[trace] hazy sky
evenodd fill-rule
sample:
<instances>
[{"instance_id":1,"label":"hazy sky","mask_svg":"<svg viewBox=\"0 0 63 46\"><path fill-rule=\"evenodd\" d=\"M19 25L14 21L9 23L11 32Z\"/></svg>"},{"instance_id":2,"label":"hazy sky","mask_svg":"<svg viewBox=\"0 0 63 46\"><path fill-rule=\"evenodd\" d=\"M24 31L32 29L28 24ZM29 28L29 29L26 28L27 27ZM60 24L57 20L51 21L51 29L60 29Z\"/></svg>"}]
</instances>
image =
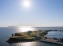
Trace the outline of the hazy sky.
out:
<instances>
[{"instance_id":1,"label":"hazy sky","mask_svg":"<svg viewBox=\"0 0 63 46\"><path fill-rule=\"evenodd\" d=\"M26 4L24 8L23 0L0 0L0 26L19 26L23 25L36 26L63 26L63 0L29 0L28 4L29 3L31 4L27 7L26 8ZM25 2L25 3L26 3L27 2ZM24 1L25 1L25 0L24 0Z\"/></svg>"}]
</instances>

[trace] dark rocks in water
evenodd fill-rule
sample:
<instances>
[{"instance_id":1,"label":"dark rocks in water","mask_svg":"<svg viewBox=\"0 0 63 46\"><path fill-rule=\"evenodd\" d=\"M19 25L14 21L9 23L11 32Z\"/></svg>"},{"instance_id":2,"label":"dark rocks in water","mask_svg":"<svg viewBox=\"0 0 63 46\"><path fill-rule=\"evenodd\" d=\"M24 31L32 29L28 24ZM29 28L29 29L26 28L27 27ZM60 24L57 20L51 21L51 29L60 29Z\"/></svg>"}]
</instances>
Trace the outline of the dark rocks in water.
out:
<instances>
[{"instance_id":1,"label":"dark rocks in water","mask_svg":"<svg viewBox=\"0 0 63 46\"><path fill-rule=\"evenodd\" d=\"M19 42L23 42L34 41L34 39L29 39L17 38L8 38L10 39L5 42L12 43Z\"/></svg>"}]
</instances>

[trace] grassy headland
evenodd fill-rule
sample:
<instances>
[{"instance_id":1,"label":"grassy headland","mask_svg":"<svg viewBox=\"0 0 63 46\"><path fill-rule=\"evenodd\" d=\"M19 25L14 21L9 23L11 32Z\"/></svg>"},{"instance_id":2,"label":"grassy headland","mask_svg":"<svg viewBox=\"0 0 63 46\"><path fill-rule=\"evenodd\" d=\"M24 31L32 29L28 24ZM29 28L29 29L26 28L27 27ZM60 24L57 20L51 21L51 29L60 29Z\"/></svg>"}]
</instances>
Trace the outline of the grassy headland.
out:
<instances>
[{"instance_id":1,"label":"grassy headland","mask_svg":"<svg viewBox=\"0 0 63 46\"><path fill-rule=\"evenodd\" d=\"M24 41L34 41L39 40L45 37L43 36L47 34L47 31L42 32L41 30L38 31L31 31L25 32L21 32L13 34L12 33L12 37L9 37L11 38L7 41L11 42Z\"/></svg>"}]
</instances>

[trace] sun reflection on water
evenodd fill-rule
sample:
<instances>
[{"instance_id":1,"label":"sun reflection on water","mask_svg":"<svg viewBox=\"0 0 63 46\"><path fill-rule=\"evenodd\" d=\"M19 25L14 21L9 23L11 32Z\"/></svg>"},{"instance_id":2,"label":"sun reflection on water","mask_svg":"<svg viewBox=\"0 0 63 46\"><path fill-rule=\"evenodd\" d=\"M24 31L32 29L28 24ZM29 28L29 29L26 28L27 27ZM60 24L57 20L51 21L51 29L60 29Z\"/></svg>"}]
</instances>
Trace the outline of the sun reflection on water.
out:
<instances>
[{"instance_id":1,"label":"sun reflection on water","mask_svg":"<svg viewBox=\"0 0 63 46\"><path fill-rule=\"evenodd\" d=\"M38 44L38 42L22 42L20 43L14 43L10 45L12 46L37 46Z\"/></svg>"},{"instance_id":2,"label":"sun reflection on water","mask_svg":"<svg viewBox=\"0 0 63 46\"><path fill-rule=\"evenodd\" d=\"M35 31L35 28L34 28L30 26L19 26L18 28L19 32L24 32L31 31Z\"/></svg>"}]
</instances>

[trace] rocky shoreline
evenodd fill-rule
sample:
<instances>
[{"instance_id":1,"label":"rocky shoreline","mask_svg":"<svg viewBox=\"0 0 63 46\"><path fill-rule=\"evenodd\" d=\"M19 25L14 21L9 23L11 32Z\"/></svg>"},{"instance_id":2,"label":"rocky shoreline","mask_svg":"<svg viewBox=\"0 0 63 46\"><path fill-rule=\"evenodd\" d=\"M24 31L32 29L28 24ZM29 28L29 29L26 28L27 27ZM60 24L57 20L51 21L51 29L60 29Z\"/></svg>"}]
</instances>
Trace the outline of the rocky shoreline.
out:
<instances>
[{"instance_id":1,"label":"rocky shoreline","mask_svg":"<svg viewBox=\"0 0 63 46\"><path fill-rule=\"evenodd\" d=\"M54 41L50 40L40 40L40 42L44 42L51 43L63 45L63 43L61 42L60 42L53 40Z\"/></svg>"}]
</instances>

